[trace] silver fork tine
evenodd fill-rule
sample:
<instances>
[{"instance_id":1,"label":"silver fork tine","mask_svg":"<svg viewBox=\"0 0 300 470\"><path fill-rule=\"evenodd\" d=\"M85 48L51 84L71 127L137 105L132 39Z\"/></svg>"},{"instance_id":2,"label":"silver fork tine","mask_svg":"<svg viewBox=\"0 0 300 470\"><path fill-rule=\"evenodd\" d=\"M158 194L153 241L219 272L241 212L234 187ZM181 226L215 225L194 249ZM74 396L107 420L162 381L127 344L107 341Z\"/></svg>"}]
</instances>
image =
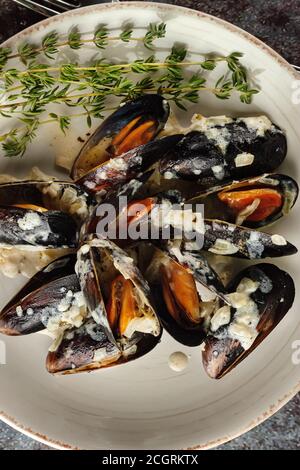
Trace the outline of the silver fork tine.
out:
<instances>
[{"instance_id":1,"label":"silver fork tine","mask_svg":"<svg viewBox=\"0 0 300 470\"><path fill-rule=\"evenodd\" d=\"M38 4L34 1L30 0L14 0L15 2L40 14L47 17L55 15L61 13L60 11Z\"/></svg>"},{"instance_id":2,"label":"silver fork tine","mask_svg":"<svg viewBox=\"0 0 300 470\"><path fill-rule=\"evenodd\" d=\"M48 3L48 4L60 7L62 9L67 10L75 8L79 8L81 6L80 3L81 2L70 2L63 0L44 0L44 2Z\"/></svg>"}]
</instances>

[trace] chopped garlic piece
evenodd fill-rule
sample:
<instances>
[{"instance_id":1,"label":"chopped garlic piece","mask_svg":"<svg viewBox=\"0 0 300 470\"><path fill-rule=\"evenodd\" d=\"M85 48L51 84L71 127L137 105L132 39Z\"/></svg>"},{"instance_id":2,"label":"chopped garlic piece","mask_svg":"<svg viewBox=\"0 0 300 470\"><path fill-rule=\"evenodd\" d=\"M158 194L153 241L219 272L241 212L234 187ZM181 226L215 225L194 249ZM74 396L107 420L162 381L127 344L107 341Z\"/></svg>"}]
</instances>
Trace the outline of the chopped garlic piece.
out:
<instances>
[{"instance_id":1,"label":"chopped garlic piece","mask_svg":"<svg viewBox=\"0 0 300 470\"><path fill-rule=\"evenodd\" d=\"M239 248L230 242L230 241L218 238L217 238L213 246L207 250L215 254L222 255L228 255L233 254L238 252Z\"/></svg>"},{"instance_id":2,"label":"chopped garlic piece","mask_svg":"<svg viewBox=\"0 0 300 470\"><path fill-rule=\"evenodd\" d=\"M235 166L238 167L248 166L252 164L255 158L253 154L244 152L237 155L234 160L235 160Z\"/></svg>"},{"instance_id":3,"label":"chopped garlic piece","mask_svg":"<svg viewBox=\"0 0 300 470\"><path fill-rule=\"evenodd\" d=\"M211 320L210 327L211 331L216 332L221 326L226 325L230 322L231 314L231 309L229 305L225 305L217 310L214 314Z\"/></svg>"},{"instance_id":4,"label":"chopped garlic piece","mask_svg":"<svg viewBox=\"0 0 300 470\"><path fill-rule=\"evenodd\" d=\"M236 218L236 222L235 220L236 225L242 225L245 220L252 214L254 213L260 204L261 200L259 198L255 198L251 204L250 204L239 212Z\"/></svg>"},{"instance_id":5,"label":"chopped garlic piece","mask_svg":"<svg viewBox=\"0 0 300 470\"><path fill-rule=\"evenodd\" d=\"M283 236L276 234L275 234L271 236L272 243L276 245L282 246L287 245L287 241L286 240Z\"/></svg>"},{"instance_id":6,"label":"chopped garlic piece","mask_svg":"<svg viewBox=\"0 0 300 470\"><path fill-rule=\"evenodd\" d=\"M18 317L22 317L23 313L23 310L21 306L17 306L16 309L16 313Z\"/></svg>"},{"instance_id":7,"label":"chopped garlic piece","mask_svg":"<svg viewBox=\"0 0 300 470\"><path fill-rule=\"evenodd\" d=\"M141 317L137 317L130 321L123 335L127 338L131 338L135 332L138 332L152 334L156 336L157 334L157 323L155 318L153 317L148 317L145 316Z\"/></svg>"}]
</instances>

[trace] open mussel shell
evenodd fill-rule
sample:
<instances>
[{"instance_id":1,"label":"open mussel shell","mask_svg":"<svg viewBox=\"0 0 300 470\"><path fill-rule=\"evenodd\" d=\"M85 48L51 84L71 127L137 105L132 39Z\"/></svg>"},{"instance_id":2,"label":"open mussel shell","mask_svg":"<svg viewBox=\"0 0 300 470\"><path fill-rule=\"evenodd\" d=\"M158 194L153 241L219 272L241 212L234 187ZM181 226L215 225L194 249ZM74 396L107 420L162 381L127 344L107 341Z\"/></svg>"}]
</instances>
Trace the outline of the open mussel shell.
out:
<instances>
[{"instance_id":1,"label":"open mussel shell","mask_svg":"<svg viewBox=\"0 0 300 470\"><path fill-rule=\"evenodd\" d=\"M294 205L297 199L299 190L297 183L293 178L283 174L264 174L264 175L239 181L215 187L199 194L190 199L188 202L194 204L205 204L205 216L209 219L217 219L236 224L252 228L257 228L269 225L288 214Z\"/></svg>"},{"instance_id":2,"label":"open mussel shell","mask_svg":"<svg viewBox=\"0 0 300 470\"><path fill-rule=\"evenodd\" d=\"M9 302L2 310L0 314L0 332L9 335L23 335L33 333L45 329L50 321L59 317L62 313L59 309L59 305L69 291L73 293L80 291L80 287L74 269L76 259L76 255L67 255L52 262L39 272L33 276L30 280Z\"/></svg>"},{"instance_id":3,"label":"open mussel shell","mask_svg":"<svg viewBox=\"0 0 300 470\"><path fill-rule=\"evenodd\" d=\"M270 234L266 233L218 220L211 220L205 219L205 224L204 241L202 249L218 255L227 255L235 257L250 259L260 259L268 257L278 257L290 255L297 253L297 248L282 236L277 234Z\"/></svg>"},{"instance_id":4,"label":"open mussel shell","mask_svg":"<svg viewBox=\"0 0 300 470\"><path fill-rule=\"evenodd\" d=\"M5 183L0 184L0 206L12 206L31 207L37 210L52 210L64 212L72 216L76 221L80 222L88 216L89 212L89 208L95 204L91 195L87 193L79 186L71 182L51 180L49 181L27 180L29 181L21 181Z\"/></svg>"},{"instance_id":5,"label":"open mussel shell","mask_svg":"<svg viewBox=\"0 0 300 470\"><path fill-rule=\"evenodd\" d=\"M179 178L195 181L203 188L207 188L236 179L259 175L266 172L270 172L277 168L283 161L287 152L287 141L283 132L265 116L242 118L235 119L221 116L219 117L205 118L201 116L198 120L194 119L190 132L183 137L180 141L160 162L160 170L166 179Z\"/></svg>"},{"instance_id":6,"label":"open mussel shell","mask_svg":"<svg viewBox=\"0 0 300 470\"><path fill-rule=\"evenodd\" d=\"M117 361L121 356L121 352L114 338L107 320L107 317L98 274L97 259L97 252L87 245L83 245L77 254L76 272L78 273L78 277L85 300L87 312L87 317L85 322L78 328L74 328L69 331L66 331L56 347L49 351L46 362L47 370L51 373L67 374L96 369L107 366Z\"/></svg>"},{"instance_id":7,"label":"open mussel shell","mask_svg":"<svg viewBox=\"0 0 300 470\"><path fill-rule=\"evenodd\" d=\"M183 266L192 274L196 281L212 292L225 300L224 293L225 295L225 288L217 273L211 268L208 262L199 249L196 242L187 241L182 239L180 240L171 240L161 243L159 247L162 251L166 253L169 257Z\"/></svg>"},{"instance_id":8,"label":"open mussel shell","mask_svg":"<svg viewBox=\"0 0 300 470\"><path fill-rule=\"evenodd\" d=\"M127 247L139 241L152 240L156 240L161 239L164 235L162 229L167 220L169 212L175 207L181 207L181 196L179 192L171 191L173 192L157 194L138 200L129 201L129 203L120 210L116 222L116 243L120 246ZM109 238L113 238L110 234Z\"/></svg>"},{"instance_id":9,"label":"open mussel shell","mask_svg":"<svg viewBox=\"0 0 300 470\"><path fill-rule=\"evenodd\" d=\"M138 146L145 144L150 141L160 132L168 118L169 114L169 104L159 95L153 94L149 94L123 104L98 127L94 133L84 145L74 163L71 173L72 179L77 179L105 161L118 156Z\"/></svg>"},{"instance_id":10,"label":"open mussel shell","mask_svg":"<svg viewBox=\"0 0 300 470\"><path fill-rule=\"evenodd\" d=\"M197 346L202 343L206 336L207 320L217 301L219 294L225 301L224 292L224 287L216 274L210 267L204 258L199 254L187 252L180 246L185 242L170 242L168 249L157 249L146 272L146 276L149 281L156 302L158 315L164 327L174 339L187 346Z\"/></svg>"},{"instance_id":11,"label":"open mussel shell","mask_svg":"<svg viewBox=\"0 0 300 470\"><path fill-rule=\"evenodd\" d=\"M76 181L81 186L89 193L95 194L99 197L103 198L112 190L140 176L145 171L162 158L164 154L177 143L181 137L180 135L172 135L140 146L128 151L120 156L111 159L94 168Z\"/></svg>"},{"instance_id":12,"label":"open mussel shell","mask_svg":"<svg viewBox=\"0 0 300 470\"><path fill-rule=\"evenodd\" d=\"M21 207L5 206L0 206L0 246L5 248L10 247L15 247L32 249L49 248L74 248L77 244L77 227L73 218L67 214L59 211L42 211L29 209Z\"/></svg>"},{"instance_id":13,"label":"open mussel shell","mask_svg":"<svg viewBox=\"0 0 300 470\"><path fill-rule=\"evenodd\" d=\"M57 349L48 353L47 366L49 372L66 374L105 367L129 361L147 353L158 343L161 335L161 327L156 315L151 297L150 288L129 256L112 242L108 240L93 240L82 246L78 253L78 260L76 269L85 299L88 313L86 322L78 329L65 332L62 340ZM130 282L130 286L134 286L135 301L142 314L140 318L131 318L131 299L126 298L126 306L124 297L113 297L114 293L118 296L118 287L114 291L112 286L120 275L125 282ZM125 313L129 313L127 327L121 335L121 327L112 324L109 307L111 301L120 307L124 316L121 302L124 302ZM143 329L141 319L145 319ZM128 331L132 331L130 335L126 336ZM127 321L124 317L122 321Z\"/></svg>"},{"instance_id":14,"label":"open mussel shell","mask_svg":"<svg viewBox=\"0 0 300 470\"><path fill-rule=\"evenodd\" d=\"M138 177L131 180L127 183L118 188L112 190L108 192L104 203L98 205L92 210L90 215L85 221L81 228L80 237L82 241L88 240L98 236L102 238L106 237L116 241L120 246L126 245L129 240L125 237L124 243L120 243L120 239L117 234L118 230L118 220L121 215L129 204L138 197L139 192L145 183L151 176L154 170L149 170Z\"/></svg>"},{"instance_id":15,"label":"open mussel shell","mask_svg":"<svg viewBox=\"0 0 300 470\"><path fill-rule=\"evenodd\" d=\"M116 364L121 356L121 352L116 343L110 340L104 327L96 322L93 318L89 318L78 328L74 328L66 331L58 345L55 349L48 352L46 363L46 368L50 373L63 375L94 370Z\"/></svg>"},{"instance_id":16,"label":"open mussel shell","mask_svg":"<svg viewBox=\"0 0 300 470\"><path fill-rule=\"evenodd\" d=\"M108 238L115 241L115 243L122 247L127 247L139 241L152 240L159 240L166 235L163 229L169 226L167 239L170 239L169 232L174 234L174 227L168 221L172 211L176 220L176 211L181 210L182 201L182 197L179 191L172 191L164 193L160 193L140 199L133 197L134 193L131 183L132 181L134 187L140 184L147 174L144 173L140 179L133 180L119 191L114 194L111 199L105 199L104 203L99 205L86 223L83 229L82 237L88 239L95 234L100 238ZM152 175L152 169L147 173Z\"/></svg>"},{"instance_id":17,"label":"open mussel shell","mask_svg":"<svg viewBox=\"0 0 300 470\"><path fill-rule=\"evenodd\" d=\"M208 375L212 378L218 379L225 375L250 354L277 325L284 317L293 304L295 293L294 283L289 274L270 264L261 263L247 268L238 274L228 287L229 297L232 301L233 307L225 306L226 311L221 307L215 314L218 318L212 317L210 329L202 355L204 367Z\"/></svg>"}]
</instances>

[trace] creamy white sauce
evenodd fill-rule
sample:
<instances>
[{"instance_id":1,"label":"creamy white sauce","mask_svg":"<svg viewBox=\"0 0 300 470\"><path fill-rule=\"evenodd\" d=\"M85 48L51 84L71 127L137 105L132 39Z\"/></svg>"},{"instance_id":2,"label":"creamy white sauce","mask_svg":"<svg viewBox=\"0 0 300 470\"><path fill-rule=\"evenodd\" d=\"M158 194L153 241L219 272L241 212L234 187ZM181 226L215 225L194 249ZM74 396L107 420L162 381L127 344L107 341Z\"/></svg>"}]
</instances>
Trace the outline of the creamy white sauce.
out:
<instances>
[{"instance_id":1,"label":"creamy white sauce","mask_svg":"<svg viewBox=\"0 0 300 470\"><path fill-rule=\"evenodd\" d=\"M240 118L236 121L245 123L248 129L255 132L257 136L263 137L267 131L271 131L275 130L275 127L267 116L261 115L263 116L251 117Z\"/></svg>"},{"instance_id":2,"label":"creamy white sauce","mask_svg":"<svg viewBox=\"0 0 300 470\"><path fill-rule=\"evenodd\" d=\"M130 321L124 333L124 336L130 339L136 331L137 332L146 333L154 335L157 330L157 322L156 322L154 317L149 317L143 316L141 317L137 317Z\"/></svg>"},{"instance_id":3,"label":"creamy white sauce","mask_svg":"<svg viewBox=\"0 0 300 470\"><path fill-rule=\"evenodd\" d=\"M169 366L172 370L176 372L180 372L187 368L189 358L188 357L185 353L178 351L173 353L169 356L168 362Z\"/></svg>"},{"instance_id":4,"label":"creamy white sauce","mask_svg":"<svg viewBox=\"0 0 300 470\"><path fill-rule=\"evenodd\" d=\"M130 346L126 345L125 346L123 349L122 354L124 357L128 357L133 355L136 354L137 350L137 346L138 345L134 344Z\"/></svg>"},{"instance_id":5,"label":"creamy white sauce","mask_svg":"<svg viewBox=\"0 0 300 470\"><path fill-rule=\"evenodd\" d=\"M50 182L47 184L40 184L38 187L43 194L51 200L51 204L54 208L68 213L77 217L81 220L87 217L89 212L86 197L83 193L79 195L75 187L62 185L54 179L55 178L44 173L35 166L32 170L31 179L36 179L45 182Z\"/></svg>"},{"instance_id":6,"label":"creamy white sauce","mask_svg":"<svg viewBox=\"0 0 300 470\"><path fill-rule=\"evenodd\" d=\"M255 282L248 278L243 278L239 284L236 292L227 295L227 297L231 304L236 310L232 321L228 328L228 333L231 338L239 340L242 346L245 350L249 349L252 345L258 334L258 332L256 328L260 319L258 307L255 302L251 299L250 294L256 291L259 286L259 282Z\"/></svg>"},{"instance_id":7,"label":"creamy white sauce","mask_svg":"<svg viewBox=\"0 0 300 470\"><path fill-rule=\"evenodd\" d=\"M114 158L110 160L109 165L110 169L113 169L117 171L126 171L128 167L128 165L121 156L118 158Z\"/></svg>"},{"instance_id":8,"label":"creamy white sauce","mask_svg":"<svg viewBox=\"0 0 300 470\"><path fill-rule=\"evenodd\" d=\"M236 290L237 293L244 293L249 294L254 293L257 289L259 287L260 283L252 280L252 279L245 277L240 281L240 282Z\"/></svg>"},{"instance_id":9,"label":"creamy white sauce","mask_svg":"<svg viewBox=\"0 0 300 470\"><path fill-rule=\"evenodd\" d=\"M87 244L85 244L81 246L80 250L83 255L87 254L89 252L90 248L91 247Z\"/></svg>"},{"instance_id":10,"label":"creamy white sauce","mask_svg":"<svg viewBox=\"0 0 300 470\"><path fill-rule=\"evenodd\" d=\"M261 289L261 282L256 282L249 278L246 277L242 279L237 287L236 291L227 295L227 299L230 303L231 307L229 305L223 307L217 310L211 320L210 326L210 330L216 338L220 339L229 338L239 341L244 350L246 350L250 348L258 335L257 326L260 320L259 310L257 305L251 297L251 294L255 292L257 289ZM230 307L235 309L234 314Z\"/></svg>"},{"instance_id":11,"label":"creamy white sauce","mask_svg":"<svg viewBox=\"0 0 300 470\"><path fill-rule=\"evenodd\" d=\"M225 126L225 125L233 122L233 119L227 116L223 115L217 116L205 117L199 114L194 114L191 119L191 126L187 129L191 130L195 130L204 131L212 127L219 126Z\"/></svg>"},{"instance_id":12,"label":"creamy white sauce","mask_svg":"<svg viewBox=\"0 0 300 470\"><path fill-rule=\"evenodd\" d=\"M158 228L169 227L173 227L183 233L191 232L200 234L204 234L204 221L203 216L201 212L195 212L191 209L182 207L182 208L175 209L172 203L168 200L162 200L160 204L158 204L152 209L150 217L151 223L154 227Z\"/></svg>"},{"instance_id":13,"label":"creamy white sauce","mask_svg":"<svg viewBox=\"0 0 300 470\"><path fill-rule=\"evenodd\" d=\"M101 327L100 329L98 325L93 321L87 321L83 326L84 331L96 342L102 342L104 337L104 333Z\"/></svg>"},{"instance_id":14,"label":"creamy white sauce","mask_svg":"<svg viewBox=\"0 0 300 470\"><path fill-rule=\"evenodd\" d=\"M96 350L95 349L93 360L96 362L100 362L100 363L107 360L108 353L105 347L101 348L100 348Z\"/></svg>"},{"instance_id":15,"label":"creamy white sauce","mask_svg":"<svg viewBox=\"0 0 300 470\"><path fill-rule=\"evenodd\" d=\"M246 240L247 251L248 249L249 258L252 259L261 258L263 252L265 247L262 241L260 232L252 231L251 231L250 235L247 241Z\"/></svg>"},{"instance_id":16,"label":"creamy white sauce","mask_svg":"<svg viewBox=\"0 0 300 470\"><path fill-rule=\"evenodd\" d=\"M229 305L225 305L216 311L211 319L210 326L210 328L212 332L216 332L221 326L226 325L230 322L231 314L231 309Z\"/></svg>"},{"instance_id":17,"label":"creamy white sauce","mask_svg":"<svg viewBox=\"0 0 300 470\"><path fill-rule=\"evenodd\" d=\"M23 315L23 310L21 306L17 306L16 309L16 313L18 317L22 317Z\"/></svg>"},{"instance_id":18,"label":"creamy white sauce","mask_svg":"<svg viewBox=\"0 0 300 470\"><path fill-rule=\"evenodd\" d=\"M54 342L51 346L51 351L55 351L59 345L63 337L65 330L75 327L78 328L82 326L87 314L85 300L82 292L72 292L72 290L68 290L66 294L59 303L56 308L54 307L50 308L46 307L42 313L42 320L49 332L53 334L55 338Z\"/></svg>"},{"instance_id":19,"label":"creamy white sauce","mask_svg":"<svg viewBox=\"0 0 300 470\"><path fill-rule=\"evenodd\" d=\"M27 212L23 217L17 220L17 222L19 226L22 230L32 230L42 224L42 220L40 216L37 212Z\"/></svg>"},{"instance_id":20,"label":"creamy white sauce","mask_svg":"<svg viewBox=\"0 0 300 470\"><path fill-rule=\"evenodd\" d=\"M271 280L268 276L264 275L260 278L259 289L262 293L266 294L270 293L273 288L273 284Z\"/></svg>"},{"instance_id":21,"label":"creamy white sauce","mask_svg":"<svg viewBox=\"0 0 300 470\"><path fill-rule=\"evenodd\" d=\"M179 263L184 264L188 264L189 268L189 270L196 270L202 267L202 264L200 260L198 260L196 256L195 256L191 253L186 252L183 254L180 249L180 244L172 243L174 244L170 245L169 251L171 255L172 255L177 259Z\"/></svg>"},{"instance_id":22,"label":"creamy white sauce","mask_svg":"<svg viewBox=\"0 0 300 470\"><path fill-rule=\"evenodd\" d=\"M230 140L230 134L228 130L225 125L233 122L232 118L224 116L206 117L202 116L196 113L191 120L191 125L188 129L188 131L199 131L205 134L206 137L219 147L222 153L225 154Z\"/></svg>"},{"instance_id":23,"label":"creamy white sauce","mask_svg":"<svg viewBox=\"0 0 300 470\"><path fill-rule=\"evenodd\" d=\"M35 250L21 249L13 247L8 248L0 248L0 272L6 276L6 277L13 278L20 274L28 278L32 277L36 273L58 257L71 253L69 249L49 249L45 250L38 248Z\"/></svg>"}]
</instances>

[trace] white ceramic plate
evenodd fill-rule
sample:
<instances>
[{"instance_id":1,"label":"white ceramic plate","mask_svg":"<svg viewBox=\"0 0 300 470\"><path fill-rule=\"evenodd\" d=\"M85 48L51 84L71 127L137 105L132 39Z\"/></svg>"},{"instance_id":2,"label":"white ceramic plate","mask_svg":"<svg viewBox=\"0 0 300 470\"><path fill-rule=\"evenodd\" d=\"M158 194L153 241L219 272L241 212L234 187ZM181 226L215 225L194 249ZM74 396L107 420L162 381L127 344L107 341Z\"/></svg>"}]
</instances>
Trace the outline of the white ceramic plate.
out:
<instances>
[{"instance_id":1,"label":"white ceramic plate","mask_svg":"<svg viewBox=\"0 0 300 470\"><path fill-rule=\"evenodd\" d=\"M103 370L95 373L54 378L45 371L44 362L50 338L38 334L20 338L4 338L7 350L7 365L0 366L0 406L3 420L35 438L59 448L110 449L210 448L231 439L250 429L268 417L288 401L299 389L300 366L292 363L292 342L300 339L299 288L294 307L271 335L240 365L221 381L213 381L206 376L203 370L199 348L186 348L177 343L165 333L161 344L145 357L121 367ZM292 103L292 91L297 75L287 63L272 50L245 32L223 21L195 11L163 4L123 3L89 7L46 20L11 38L6 44L15 45L25 39L39 41L44 34L54 29L64 32L75 23L84 31L92 31L97 24L104 23L116 29L129 20L143 30L150 22L166 21L168 34L163 43L168 48L175 40L185 43L192 52L217 51L224 54L237 50L245 53L245 61L261 90L251 106L242 105L236 98L224 102L204 93L199 105L192 109L211 116L218 114L244 115L264 112L288 132L289 154L282 170L299 180L300 106ZM86 133L85 123L77 121L66 139L58 132L56 126L41 129L35 142L22 160L0 159L0 172L23 174L34 164L53 173L54 157L64 151L75 155L80 147L77 137ZM300 209L299 203L288 218L277 224L275 230L284 235L294 244L298 244ZM190 355L189 365L185 371L177 374L168 368L168 355L175 350L184 351ZM280 260L276 263L291 273L297 285L300 279L300 255ZM13 281L0 278L0 296L3 305L25 280ZM126 54L136 59L136 51L122 47L113 50L112 55Z\"/></svg>"}]
</instances>

